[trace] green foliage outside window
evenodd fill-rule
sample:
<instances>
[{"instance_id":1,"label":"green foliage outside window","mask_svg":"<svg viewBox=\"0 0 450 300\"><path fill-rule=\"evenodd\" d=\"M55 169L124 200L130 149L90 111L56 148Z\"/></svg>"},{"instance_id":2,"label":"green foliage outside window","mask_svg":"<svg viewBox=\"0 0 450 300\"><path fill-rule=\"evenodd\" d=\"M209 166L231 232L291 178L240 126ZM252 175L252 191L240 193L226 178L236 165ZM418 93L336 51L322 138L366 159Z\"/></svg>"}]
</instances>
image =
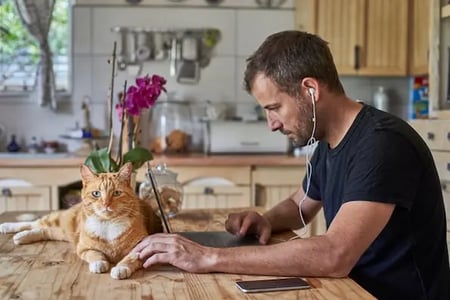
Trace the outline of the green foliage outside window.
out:
<instances>
[{"instance_id":1,"label":"green foliage outside window","mask_svg":"<svg viewBox=\"0 0 450 300\"><path fill-rule=\"evenodd\" d=\"M26 73L34 77L36 72L36 67L39 61L39 49L38 44L23 25L17 12L13 0L0 0L0 87L2 82L19 74ZM49 44L54 56L54 63L57 64L61 61L67 65L69 28L68 24L69 8L69 0L55 0L55 3L49 35ZM57 83L58 86L58 72L55 71ZM62 82L67 82L67 78L65 78Z\"/></svg>"}]
</instances>

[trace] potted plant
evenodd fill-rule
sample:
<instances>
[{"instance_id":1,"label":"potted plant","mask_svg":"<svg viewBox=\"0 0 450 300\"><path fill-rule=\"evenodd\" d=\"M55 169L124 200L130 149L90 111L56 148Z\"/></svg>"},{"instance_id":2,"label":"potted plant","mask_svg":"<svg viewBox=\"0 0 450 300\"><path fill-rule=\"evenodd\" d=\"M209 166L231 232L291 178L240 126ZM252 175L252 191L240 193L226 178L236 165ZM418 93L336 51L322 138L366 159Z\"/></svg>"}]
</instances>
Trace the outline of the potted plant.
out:
<instances>
[{"instance_id":1,"label":"potted plant","mask_svg":"<svg viewBox=\"0 0 450 300\"><path fill-rule=\"evenodd\" d=\"M127 88L127 83L125 80L123 91L119 97L119 101L115 106L117 112L121 121L121 127L117 152L112 154L113 137L112 120L113 100L115 65L115 46L114 44L113 57L113 62L110 93L109 106L110 121L109 126L109 146L92 152L91 152L85 161L85 165L89 166L91 170L97 173L116 172L127 162L132 162L134 172L145 163L153 158L149 150L138 145L139 119L143 111L152 107L162 92L166 92L165 86L166 82L165 78L158 75L147 75L136 78L135 84Z\"/></svg>"}]
</instances>

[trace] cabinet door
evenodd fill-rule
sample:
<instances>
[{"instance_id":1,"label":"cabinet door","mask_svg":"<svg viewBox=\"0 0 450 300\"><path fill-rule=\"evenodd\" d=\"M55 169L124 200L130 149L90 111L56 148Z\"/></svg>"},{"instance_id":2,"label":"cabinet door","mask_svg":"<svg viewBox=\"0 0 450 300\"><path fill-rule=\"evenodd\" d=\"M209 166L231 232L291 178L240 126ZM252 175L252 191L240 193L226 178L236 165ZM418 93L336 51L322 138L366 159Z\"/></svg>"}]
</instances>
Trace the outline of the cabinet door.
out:
<instances>
[{"instance_id":1,"label":"cabinet door","mask_svg":"<svg viewBox=\"0 0 450 300\"><path fill-rule=\"evenodd\" d=\"M256 205L265 207L266 209L270 209L278 203L286 199L295 192L296 192L302 182L305 172L305 168L293 167L256 167L252 175L256 198ZM316 216L308 225L306 234L301 237L306 237L325 233L326 229L325 220L323 210L320 210ZM303 233L303 229L297 231L297 235Z\"/></svg>"},{"instance_id":2,"label":"cabinet door","mask_svg":"<svg viewBox=\"0 0 450 300\"><path fill-rule=\"evenodd\" d=\"M315 33L328 42L338 71L340 75L354 75L358 73L358 53L362 50L363 36L364 32L363 27L364 0L318 0L316 9L316 24Z\"/></svg>"},{"instance_id":3,"label":"cabinet door","mask_svg":"<svg viewBox=\"0 0 450 300\"><path fill-rule=\"evenodd\" d=\"M50 187L2 187L2 193L0 196L0 212L11 211L26 211L47 210L51 210L50 191Z\"/></svg>"},{"instance_id":4,"label":"cabinet door","mask_svg":"<svg viewBox=\"0 0 450 300\"><path fill-rule=\"evenodd\" d=\"M361 53L361 62L362 66L359 72L362 75L407 75L407 53L408 31L408 0L366 0L366 8L365 41Z\"/></svg>"},{"instance_id":5,"label":"cabinet door","mask_svg":"<svg viewBox=\"0 0 450 300\"><path fill-rule=\"evenodd\" d=\"M253 206L252 205L249 186L183 186L183 203L182 208L224 208L247 207Z\"/></svg>"},{"instance_id":6,"label":"cabinet door","mask_svg":"<svg viewBox=\"0 0 450 300\"><path fill-rule=\"evenodd\" d=\"M429 38L430 8L431 2L422 0L412 0L412 28L411 41L409 49L411 54L410 61L410 75L423 75L428 73Z\"/></svg>"},{"instance_id":7,"label":"cabinet door","mask_svg":"<svg viewBox=\"0 0 450 300\"><path fill-rule=\"evenodd\" d=\"M172 169L178 174L179 180L183 185L183 208L220 208L243 207L249 207L254 205L250 185L250 167L242 167L238 166L226 167L215 167L189 166L187 167L177 167Z\"/></svg>"},{"instance_id":8,"label":"cabinet door","mask_svg":"<svg viewBox=\"0 0 450 300\"><path fill-rule=\"evenodd\" d=\"M407 75L408 11L408 0L297 0L296 5L296 24L297 28L307 30L317 34L328 42L340 75ZM303 8L309 10L309 14L302 12Z\"/></svg>"}]
</instances>

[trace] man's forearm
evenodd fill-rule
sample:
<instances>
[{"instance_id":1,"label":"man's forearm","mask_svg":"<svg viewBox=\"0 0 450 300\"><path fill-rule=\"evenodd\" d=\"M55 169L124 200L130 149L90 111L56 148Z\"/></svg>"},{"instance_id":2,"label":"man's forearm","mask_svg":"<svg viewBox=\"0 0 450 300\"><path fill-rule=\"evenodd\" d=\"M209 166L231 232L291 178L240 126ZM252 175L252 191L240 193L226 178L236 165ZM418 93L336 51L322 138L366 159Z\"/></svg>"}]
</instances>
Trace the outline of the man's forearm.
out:
<instances>
[{"instance_id":1,"label":"man's forearm","mask_svg":"<svg viewBox=\"0 0 450 300\"><path fill-rule=\"evenodd\" d=\"M287 230L298 229L302 226L301 221L299 217L299 209L296 203L290 198L289 198L279 203L263 215L265 216L270 223L272 227L272 232L278 232Z\"/></svg>"}]
</instances>

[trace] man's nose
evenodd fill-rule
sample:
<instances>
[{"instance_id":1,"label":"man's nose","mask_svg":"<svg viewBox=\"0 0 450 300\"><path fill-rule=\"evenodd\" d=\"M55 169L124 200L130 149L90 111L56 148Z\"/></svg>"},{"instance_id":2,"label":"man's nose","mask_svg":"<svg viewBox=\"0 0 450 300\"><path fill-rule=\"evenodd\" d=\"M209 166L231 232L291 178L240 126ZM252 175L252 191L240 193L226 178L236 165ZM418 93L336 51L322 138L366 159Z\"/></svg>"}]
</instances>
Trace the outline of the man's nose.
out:
<instances>
[{"instance_id":1,"label":"man's nose","mask_svg":"<svg viewBox=\"0 0 450 300\"><path fill-rule=\"evenodd\" d=\"M267 116L267 120L268 126L272 131L276 131L280 129L281 127L281 122L280 122L272 117L270 116L270 112Z\"/></svg>"}]
</instances>

